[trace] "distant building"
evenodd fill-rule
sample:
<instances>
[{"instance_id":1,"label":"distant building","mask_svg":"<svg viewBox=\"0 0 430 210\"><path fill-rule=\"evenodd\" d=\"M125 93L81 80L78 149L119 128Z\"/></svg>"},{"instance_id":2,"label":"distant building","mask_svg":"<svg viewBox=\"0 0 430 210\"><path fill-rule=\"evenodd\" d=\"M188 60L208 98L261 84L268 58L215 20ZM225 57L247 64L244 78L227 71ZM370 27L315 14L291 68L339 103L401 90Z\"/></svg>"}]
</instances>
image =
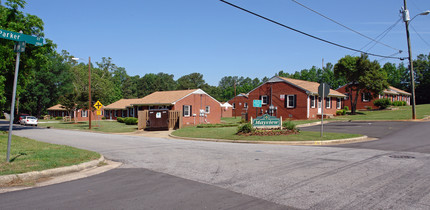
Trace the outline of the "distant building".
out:
<instances>
[{"instance_id":1,"label":"distant building","mask_svg":"<svg viewBox=\"0 0 430 210\"><path fill-rule=\"evenodd\" d=\"M260 116L267 113L273 116L294 119L315 119L320 118L323 108L325 116L335 115L337 110L341 109L343 99L345 95L335 90L330 89L328 97L324 101L324 105L318 94L319 83L276 76L269 80L248 93L246 94L240 94L227 102L233 105L233 116L239 116L243 113L248 113L248 118L253 117ZM258 108L253 108L253 100L262 100L262 107Z\"/></svg>"},{"instance_id":2,"label":"distant building","mask_svg":"<svg viewBox=\"0 0 430 210\"><path fill-rule=\"evenodd\" d=\"M365 90L363 91L359 94L359 98L357 100L356 109L359 110L363 110L368 109L369 106L371 109L375 109L380 108L373 104L374 101L378 99L387 98L392 102L397 101L405 101L409 106L410 104L410 100L411 94L407 92L397 88L390 86L385 90L384 90L382 94L379 94L377 98L372 98L372 94ZM350 93L346 91L346 89L347 85L345 85L341 87L336 90L338 91L345 94L346 96L343 106L347 106L351 109ZM353 91L351 94L355 96L356 92L357 91Z\"/></svg>"},{"instance_id":3,"label":"distant building","mask_svg":"<svg viewBox=\"0 0 430 210\"><path fill-rule=\"evenodd\" d=\"M207 123L220 123L221 119L221 104L215 99L201 89L193 89L191 90L163 91L158 91L135 101L131 104L135 111L158 109L178 110L182 111L182 125L193 125Z\"/></svg>"},{"instance_id":4,"label":"distant building","mask_svg":"<svg viewBox=\"0 0 430 210\"><path fill-rule=\"evenodd\" d=\"M232 117L232 114L233 106L231 105L227 102L226 102L222 104L221 107L221 117Z\"/></svg>"},{"instance_id":5,"label":"distant building","mask_svg":"<svg viewBox=\"0 0 430 210\"><path fill-rule=\"evenodd\" d=\"M69 116L69 112L60 104L57 104L47 109L48 113L51 117L64 117ZM81 121L88 121L89 119L89 111L84 109L77 109L79 110L75 110L70 113L71 116L70 116L72 120ZM100 116L95 115L97 114L95 110L94 108L92 113L90 112L93 121L94 120L101 120L101 116L103 116L104 112L104 107L100 108L101 114Z\"/></svg>"}]
</instances>

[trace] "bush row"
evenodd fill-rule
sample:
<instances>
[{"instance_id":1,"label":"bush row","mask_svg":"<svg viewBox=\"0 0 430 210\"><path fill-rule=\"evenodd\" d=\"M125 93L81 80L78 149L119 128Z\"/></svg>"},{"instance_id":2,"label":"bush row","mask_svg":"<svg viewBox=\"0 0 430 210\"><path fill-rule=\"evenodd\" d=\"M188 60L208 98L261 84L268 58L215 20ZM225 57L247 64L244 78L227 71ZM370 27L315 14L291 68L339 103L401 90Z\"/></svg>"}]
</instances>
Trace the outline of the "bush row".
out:
<instances>
[{"instance_id":1,"label":"bush row","mask_svg":"<svg viewBox=\"0 0 430 210\"><path fill-rule=\"evenodd\" d=\"M384 99L378 99L373 102L376 107L377 105L380 109L384 109L391 105L396 106L406 106L407 103L404 101L397 101L391 102L391 100L387 98L382 98Z\"/></svg>"},{"instance_id":2,"label":"bush row","mask_svg":"<svg viewBox=\"0 0 430 210\"><path fill-rule=\"evenodd\" d=\"M121 117L117 117L117 122L124 123L127 125L137 125L138 123L138 118L130 117L123 118Z\"/></svg>"}]
</instances>

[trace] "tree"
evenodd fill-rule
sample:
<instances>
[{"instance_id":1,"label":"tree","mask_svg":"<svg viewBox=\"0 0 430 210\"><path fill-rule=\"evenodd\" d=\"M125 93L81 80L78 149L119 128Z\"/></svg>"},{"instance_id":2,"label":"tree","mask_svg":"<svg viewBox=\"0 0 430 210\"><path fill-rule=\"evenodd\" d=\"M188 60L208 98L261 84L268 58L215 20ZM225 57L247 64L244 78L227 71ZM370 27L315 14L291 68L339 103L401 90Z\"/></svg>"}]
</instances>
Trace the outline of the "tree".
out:
<instances>
[{"instance_id":1,"label":"tree","mask_svg":"<svg viewBox=\"0 0 430 210\"><path fill-rule=\"evenodd\" d=\"M43 21L35 15L25 14L21 11L26 4L24 0L7 0L4 6L0 4L0 27L5 30L17 32L21 31L25 34L43 37ZM14 79L15 59L16 54L13 50L14 42L10 40L0 39L0 87L5 87L0 89L0 109L10 108L13 83ZM17 92L17 99L21 95L33 78L36 62L43 62L43 59L37 59L41 52L40 47L27 44L25 52L21 54L20 66L25 67L20 69L18 77Z\"/></svg>"},{"instance_id":2,"label":"tree","mask_svg":"<svg viewBox=\"0 0 430 210\"><path fill-rule=\"evenodd\" d=\"M414 67L416 74L416 100L417 104L423 104L430 103L430 96L428 92L430 89L430 53L427 55L421 54L417 56L417 58L414 62Z\"/></svg>"},{"instance_id":3,"label":"tree","mask_svg":"<svg viewBox=\"0 0 430 210\"><path fill-rule=\"evenodd\" d=\"M175 90L176 86L176 82L174 80L174 75L164 74L166 73L161 73L156 74L150 73L145 75L139 80L138 85L139 89L138 90L138 98L143 97L157 91L166 91Z\"/></svg>"},{"instance_id":4,"label":"tree","mask_svg":"<svg viewBox=\"0 0 430 210\"><path fill-rule=\"evenodd\" d=\"M46 112L47 107L49 107L58 103L58 98L63 95L69 92L72 87L72 76L70 70L70 65L66 63L64 58L56 52L51 40L47 40L44 46L35 51L39 51L37 59L34 59L35 63L34 68L34 77L30 81L27 88L21 93L21 108L26 113L30 113L39 117Z\"/></svg>"},{"instance_id":5,"label":"tree","mask_svg":"<svg viewBox=\"0 0 430 210\"><path fill-rule=\"evenodd\" d=\"M185 75L181 77L177 80L178 85L177 89L179 90L194 89L202 88L207 85L204 79L203 80L203 75L199 73L190 73L192 74Z\"/></svg>"},{"instance_id":6,"label":"tree","mask_svg":"<svg viewBox=\"0 0 430 210\"><path fill-rule=\"evenodd\" d=\"M359 57L353 57L348 55L338 61L338 62L334 67L334 74L336 78L345 78L348 83L346 89L349 93L351 104L351 113L356 115L356 107L357 101L361 93L367 92L371 94L371 97L375 97L388 87L387 77L385 72L381 69L379 63L376 61L371 62L366 55L363 54Z\"/></svg>"}]
</instances>

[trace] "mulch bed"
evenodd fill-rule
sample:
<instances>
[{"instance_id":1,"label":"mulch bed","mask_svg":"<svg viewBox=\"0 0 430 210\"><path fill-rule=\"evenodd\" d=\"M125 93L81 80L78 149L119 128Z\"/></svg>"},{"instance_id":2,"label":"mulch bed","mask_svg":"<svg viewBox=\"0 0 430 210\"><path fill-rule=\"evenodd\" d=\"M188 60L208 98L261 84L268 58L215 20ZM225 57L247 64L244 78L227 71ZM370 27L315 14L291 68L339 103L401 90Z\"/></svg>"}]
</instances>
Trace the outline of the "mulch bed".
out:
<instances>
[{"instance_id":1,"label":"mulch bed","mask_svg":"<svg viewBox=\"0 0 430 210\"><path fill-rule=\"evenodd\" d=\"M300 132L296 130L258 130L250 133L238 133L238 135L245 136L273 136L286 135L299 134Z\"/></svg>"}]
</instances>

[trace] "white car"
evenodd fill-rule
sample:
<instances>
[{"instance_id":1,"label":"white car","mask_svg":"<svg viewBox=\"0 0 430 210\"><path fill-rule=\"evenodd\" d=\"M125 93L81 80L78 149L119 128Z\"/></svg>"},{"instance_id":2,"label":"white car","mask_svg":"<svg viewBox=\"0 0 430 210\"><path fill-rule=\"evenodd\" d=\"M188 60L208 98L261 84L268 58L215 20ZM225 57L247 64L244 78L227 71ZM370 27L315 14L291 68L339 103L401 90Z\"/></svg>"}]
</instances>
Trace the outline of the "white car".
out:
<instances>
[{"instance_id":1,"label":"white car","mask_svg":"<svg viewBox=\"0 0 430 210\"><path fill-rule=\"evenodd\" d=\"M38 119L36 117L32 116L24 116L23 119L20 120L20 124L23 125L28 125L37 126L38 122Z\"/></svg>"}]
</instances>

